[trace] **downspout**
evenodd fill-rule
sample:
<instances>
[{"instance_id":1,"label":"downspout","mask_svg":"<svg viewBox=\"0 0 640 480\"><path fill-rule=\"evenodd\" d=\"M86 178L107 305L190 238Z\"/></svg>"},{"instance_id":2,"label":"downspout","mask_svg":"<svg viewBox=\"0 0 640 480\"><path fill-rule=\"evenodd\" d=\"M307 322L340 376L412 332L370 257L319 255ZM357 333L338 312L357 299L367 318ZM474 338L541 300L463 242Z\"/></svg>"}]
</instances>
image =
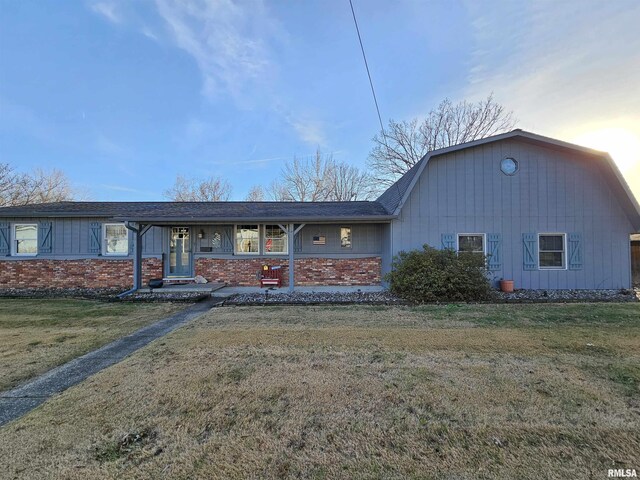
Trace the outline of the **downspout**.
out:
<instances>
[{"instance_id":1,"label":"downspout","mask_svg":"<svg viewBox=\"0 0 640 480\"><path fill-rule=\"evenodd\" d=\"M288 292L293 294L294 290L294 271L295 267L294 258L294 250L295 224L291 223L287 225L288 229L288 234L287 238L288 242L289 258L289 283Z\"/></svg>"},{"instance_id":2,"label":"downspout","mask_svg":"<svg viewBox=\"0 0 640 480\"><path fill-rule=\"evenodd\" d=\"M134 233L134 242L133 275L133 288L116 296L121 299L136 292L141 286L141 254L142 248L140 231L142 226L134 222L127 221L124 223L126 228Z\"/></svg>"}]
</instances>

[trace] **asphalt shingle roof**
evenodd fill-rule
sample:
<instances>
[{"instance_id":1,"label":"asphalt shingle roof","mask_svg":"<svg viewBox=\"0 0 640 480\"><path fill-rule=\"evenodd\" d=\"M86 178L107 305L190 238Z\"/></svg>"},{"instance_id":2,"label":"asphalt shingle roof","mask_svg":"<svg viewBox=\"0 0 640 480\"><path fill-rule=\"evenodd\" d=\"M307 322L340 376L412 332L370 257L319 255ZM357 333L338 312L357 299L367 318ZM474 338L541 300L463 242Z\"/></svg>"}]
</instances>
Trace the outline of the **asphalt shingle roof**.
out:
<instances>
[{"instance_id":1,"label":"asphalt shingle roof","mask_svg":"<svg viewBox=\"0 0 640 480\"><path fill-rule=\"evenodd\" d=\"M357 201L353 202L61 202L0 208L0 217L107 217L126 220L206 220L215 221L238 220L328 220L389 219L389 214L381 203L374 201Z\"/></svg>"},{"instance_id":2,"label":"asphalt shingle roof","mask_svg":"<svg viewBox=\"0 0 640 480\"><path fill-rule=\"evenodd\" d=\"M393 214L402 200L420 167L421 163L425 161L424 157L413 166L381 195L376 201L382 204L385 209L391 214Z\"/></svg>"}]
</instances>

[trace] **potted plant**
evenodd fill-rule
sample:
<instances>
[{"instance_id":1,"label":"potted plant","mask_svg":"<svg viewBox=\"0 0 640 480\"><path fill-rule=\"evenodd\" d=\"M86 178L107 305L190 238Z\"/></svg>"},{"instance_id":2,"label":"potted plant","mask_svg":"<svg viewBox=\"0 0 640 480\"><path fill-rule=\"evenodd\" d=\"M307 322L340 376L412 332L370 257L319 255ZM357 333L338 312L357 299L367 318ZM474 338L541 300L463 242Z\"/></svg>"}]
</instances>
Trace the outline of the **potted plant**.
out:
<instances>
[{"instance_id":1,"label":"potted plant","mask_svg":"<svg viewBox=\"0 0 640 480\"><path fill-rule=\"evenodd\" d=\"M501 279L500 282L500 290L503 292L508 293L512 293L514 290L514 282L513 280L509 280Z\"/></svg>"}]
</instances>

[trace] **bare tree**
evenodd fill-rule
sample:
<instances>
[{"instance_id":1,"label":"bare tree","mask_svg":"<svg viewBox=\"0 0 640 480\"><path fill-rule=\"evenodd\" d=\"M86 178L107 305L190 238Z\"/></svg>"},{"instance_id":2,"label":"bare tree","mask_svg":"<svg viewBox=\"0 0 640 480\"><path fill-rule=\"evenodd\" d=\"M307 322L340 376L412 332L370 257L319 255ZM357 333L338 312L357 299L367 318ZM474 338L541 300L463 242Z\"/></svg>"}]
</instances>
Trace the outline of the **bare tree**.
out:
<instances>
[{"instance_id":1,"label":"bare tree","mask_svg":"<svg viewBox=\"0 0 640 480\"><path fill-rule=\"evenodd\" d=\"M259 185L254 185L249 191L245 197L245 201L256 202L260 202L265 200L265 191L263 187Z\"/></svg>"},{"instance_id":2,"label":"bare tree","mask_svg":"<svg viewBox=\"0 0 640 480\"><path fill-rule=\"evenodd\" d=\"M181 175L177 175L174 185L163 193L164 198L174 201L225 201L229 200L232 190L231 186L226 180L213 176L200 180L187 178Z\"/></svg>"},{"instance_id":3,"label":"bare tree","mask_svg":"<svg viewBox=\"0 0 640 480\"><path fill-rule=\"evenodd\" d=\"M329 181L329 185L330 199L334 201L346 201L367 200L375 196L375 189L373 186L373 180L369 174L355 167L342 162L332 164L331 174Z\"/></svg>"},{"instance_id":4,"label":"bare tree","mask_svg":"<svg viewBox=\"0 0 640 480\"><path fill-rule=\"evenodd\" d=\"M49 171L38 169L29 174L15 173L9 164L0 164L0 206L23 205L41 203L47 203L73 200L80 194L72 185L69 179L62 171L54 169Z\"/></svg>"},{"instance_id":5,"label":"bare tree","mask_svg":"<svg viewBox=\"0 0 640 480\"><path fill-rule=\"evenodd\" d=\"M388 186L413 166L427 153L431 151L475 140L514 129L516 121L511 111L506 111L504 107L495 102L492 93L484 100L474 103L465 101L454 104L447 98L422 121L415 119L408 121L396 122L390 119L388 130L382 131L373 138L374 146L369 155L368 164L374 174L375 181L381 186Z\"/></svg>"},{"instance_id":6,"label":"bare tree","mask_svg":"<svg viewBox=\"0 0 640 480\"><path fill-rule=\"evenodd\" d=\"M8 206L13 205L13 197L15 193L15 189L16 175L10 165L3 162L0 166L0 206Z\"/></svg>"},{"instance_id":7,"label":"bare tree","mask_svg":"<svg viewBox=\"0 0 640 480\"><path fill-rule=\"evenodd\" d=\"M355 167L343 162L336 161L331 154L324 154L318 149L312 158L295 157L283 167L280 178L272 183L268 189L269 196L275 201L348 201L366 199L372 197L371 180L369 175Z\"/></svg>"}]
</instances>

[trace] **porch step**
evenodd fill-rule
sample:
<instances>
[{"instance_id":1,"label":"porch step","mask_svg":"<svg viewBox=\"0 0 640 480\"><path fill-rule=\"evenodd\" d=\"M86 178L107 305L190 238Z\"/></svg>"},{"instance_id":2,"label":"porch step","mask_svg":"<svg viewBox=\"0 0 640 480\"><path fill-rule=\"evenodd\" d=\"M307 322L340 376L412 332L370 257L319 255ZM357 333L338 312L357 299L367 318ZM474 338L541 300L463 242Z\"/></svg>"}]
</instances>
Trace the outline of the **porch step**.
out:
<instances>
[{"instance_id":1,"label":"porch step","mask_svg":"<svg viewBox=\"0 0 640 480\"><path fill-rule=\"evenodd\" d=\"M159 294L177 292L195 292L212 293L226 286L226 283L210 283L204 284L186 283L184 284L166 284L161 288L156 288L152 289L145 287L138 290L141 293L150 293Z\"/></svg>"}]
</instances>

